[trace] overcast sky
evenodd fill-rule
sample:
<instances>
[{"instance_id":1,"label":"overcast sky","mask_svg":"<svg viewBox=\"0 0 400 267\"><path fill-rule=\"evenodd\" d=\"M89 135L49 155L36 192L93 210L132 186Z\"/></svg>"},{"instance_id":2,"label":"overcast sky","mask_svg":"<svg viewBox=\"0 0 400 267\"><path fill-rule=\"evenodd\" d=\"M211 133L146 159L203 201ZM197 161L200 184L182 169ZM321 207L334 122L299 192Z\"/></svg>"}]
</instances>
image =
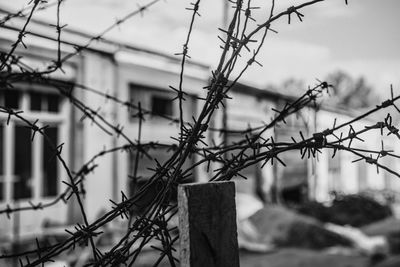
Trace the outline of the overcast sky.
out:
<instances>
[{"instance_id":1,"label":"overcast sky","mask_svg":"<svg viewBox=\"0 0 400 267\"><path fill-rule=\"evenodd\" d=\"M344 5L344 0L327 0L327 1L305 9L301 12L306 16L301 24L296 18L292 18L292 23L288 26L286 17L272 26L280 34L270 34L259 58L264 68L254 66L242 80L257 86L264 86L271 83L279 84L282 80L292 77L303 79L309 84L314 84L315 78L323 79L328 73L339 69L347 71L353 75L364 75L377 89L386 91L390 83L400 87L400 15L400 0L349 0L349 6ZM183 0L162 0L140 16L136 16L111 33L106 37L171 54L179 52L185 39L191 15L185 8L189 6L191 1ZM126 14L149 1L115 0L65 0L61 15L62 21L72 28L95 34ZM193 37L189 46L189 52L193 59L212 65L216 64L220 52L217 27L221 27L223 18L223 0L202 0L200 7L201 16L196 19ZM14 0L2 1L1 5L17 11L29 1ZM55 9L36 13L35 17L50 21L55 18ZM277 0L277 12L302 1ZM266 8L253 11L254 16L261 22L267 13ZM254 7L270 1L264 0L252 0Z\"/></svg>"}]
</instances>

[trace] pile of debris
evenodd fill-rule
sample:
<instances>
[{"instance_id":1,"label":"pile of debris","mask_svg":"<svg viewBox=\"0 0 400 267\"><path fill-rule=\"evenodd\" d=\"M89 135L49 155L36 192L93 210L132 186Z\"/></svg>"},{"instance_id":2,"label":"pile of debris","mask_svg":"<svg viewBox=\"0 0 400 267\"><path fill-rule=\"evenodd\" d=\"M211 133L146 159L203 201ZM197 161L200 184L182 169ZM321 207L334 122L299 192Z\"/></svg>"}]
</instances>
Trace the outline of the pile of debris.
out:
<instances>
[{"instance_id":1,"label":"pile of debris","mask_svg":"<svg viewBox=\"0 0 400 267\"><path fill-rule=\"evenodd\" d=\"M239 194L237 198L238 218L238 229L239 245L242 249L259 252L270 252L285 247L294 247L318 250L323 250L327 253L355 255L359 254L368 256L372 259L384 259L386 256L400 254L400 220L394 218L389 208L367 197L357 195L341 196L336 199L328 206L313 201L297 207L286 207L279 205L264 205L256 199ZM246 209L247 213L240 210ZM246 204L240 203L245 200Z\"/></svg>"}]
</instances>

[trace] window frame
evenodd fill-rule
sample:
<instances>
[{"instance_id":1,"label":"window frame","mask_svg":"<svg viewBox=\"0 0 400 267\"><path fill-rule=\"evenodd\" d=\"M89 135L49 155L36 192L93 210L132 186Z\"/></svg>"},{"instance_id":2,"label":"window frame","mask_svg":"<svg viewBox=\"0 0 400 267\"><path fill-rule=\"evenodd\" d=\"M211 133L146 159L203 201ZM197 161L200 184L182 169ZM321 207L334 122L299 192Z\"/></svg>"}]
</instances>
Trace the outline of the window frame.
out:
<instances>
[{"instance_id":1,"label":"window frame","mask_svg":"<svg viewBox=\"0 0 400 267\"><path fill-rule=\"evenodd\" d=\"M166 123L170 123L161 117L168 117L176 120L179 116L179 102L176 98L176 92L175 92L168 88L163 88L155 86L151 86L135 83L130 82L127 87L128 91L127 95L133 105L137 106L140 100L142 108L148 111L152 111L152 103L154 95L157 97L171 99L171 115L160 116L151 114L148 118L157 123L162 123L163 119ZM198 113L197 107L198 103L197 99L197 95L192 93L186 92L185 97L186 101L183 102L183 112L192 115L186 117L189 118L194 114ZM139 119L136 117L131 116L138 113L136 109L130 109L128 113L128 123L136 123Z\"/></svg>"},{"instance_id":2,"label":"window frame","mask_svg":"<svg viewBox=\"0 0 400 267\"><path fill-rule=\"evenodd\" d=\"M176 110L174 110L174 106L175 106L171 98L166 95L156 94L152 93L150 97L150 109L152 112L152 117L166 116L167 117L174 117ZM164 114L154 111L155 109L154 110L155 99L161 100L162 101L169 106L166 107L166 110L170 110L169 114L168 115L166 111Z\"/></svg>"},{"instance_id":3,"label":"window frame","mask_svg":"<svg viewBox=\"0 0 400 267\"><path fill-rule=\"evenodd\" d=\"M67 178L65 172L62 168L61 164L57 163L57 194L49 196L44 196L44 184L45 180L44 175L43 162L45 161L43 153L43 147L46 141L40 134L35 135L32 144L31 167L31 197L27 198L14 199L13 192L14 194L15 172L14 168L15 158L15 130L18 125L25 126L24 123L13 117L10 118L8 126L6 123L9 114L0 113L0 122L3 126L3 173L1 174L3 182L3 197L0 201L0 204L20 202L25 202L30 200L39 201L49 199L54 199L62 190L62 185L61 181ZM48 86L39 84L17 84L13 90L19 90L20 96L18 110L24 110L23 117L33 123L37 120L36 125L40 128L46 125L54 126L58 128L57 139L58 145L67 139L71 125L69 114L70 110L67 100ZM55 94L59 96L58 103L58 112L53 112L44 110L36 111L30 109L30 92L35 92ZM63 158L69 161L69 151L68 147L63 147Z\"/></svg>"},{"instance_id":4,"label":"window frame","mask_svg":"<svg viewBox=\"0 0 400 267\"><path fill-rule=\"evenodd\" d=\"M154 87L133 83L129 83L128 87L129 93L128 91L129 98L133 105L138 105L139 101L143 109L150 111L152 111L153 97L167 98L171 99L171 115L160 115L150 114L149 118L152 120L163 120L163 116L169 117L173 118L179 114L179 106L172 100L174 97L174 93L169 89L165 89ZM137 113L137 110L131 110L129 113L129 122L134 123L138 121L138 118L131 116ZM134 98L136 93L136 99Z\"/></svg>"}]
</instances>

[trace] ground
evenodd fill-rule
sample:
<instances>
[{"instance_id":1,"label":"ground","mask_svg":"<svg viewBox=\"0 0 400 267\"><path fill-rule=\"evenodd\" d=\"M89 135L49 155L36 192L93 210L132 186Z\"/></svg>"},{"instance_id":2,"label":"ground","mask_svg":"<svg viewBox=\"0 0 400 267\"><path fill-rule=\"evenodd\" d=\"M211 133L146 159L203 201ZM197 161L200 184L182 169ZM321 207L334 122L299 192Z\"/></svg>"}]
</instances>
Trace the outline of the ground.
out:
<instances>
[{"instance_id":1,"label":"ground","mask_svg":"<svg viewBox=\"0 0 400 267\"><path fill-rule=\"evenodd\" d=\"M311 267L315 266L332 267L364 267L369 266L369 257L363 256L329 255L320 251L300 249L298 248L286 248L284 249L280 249L273 253L265 254L261 254L245 252L240 252L240 266L243 267Z\"/></svg>"},{"instance_id":2,"label":"ground","mask_svg":"<svg viewBox=\"0 0 400 267\"><path fill-rule=\"evenodd\" d=\"M358 256L332 255L319 251L294 248L283 248L271 253L255 253L243 251L240 252L240 267L315 267L321 266L326 267L365 267L369 266L369 258L365 256ZM151 253L149 253L140 260L138 266L143 267L151 267L153 261ZM169 267L168 262L164 261L161 267Z\"/></svg>"}]
</instances>

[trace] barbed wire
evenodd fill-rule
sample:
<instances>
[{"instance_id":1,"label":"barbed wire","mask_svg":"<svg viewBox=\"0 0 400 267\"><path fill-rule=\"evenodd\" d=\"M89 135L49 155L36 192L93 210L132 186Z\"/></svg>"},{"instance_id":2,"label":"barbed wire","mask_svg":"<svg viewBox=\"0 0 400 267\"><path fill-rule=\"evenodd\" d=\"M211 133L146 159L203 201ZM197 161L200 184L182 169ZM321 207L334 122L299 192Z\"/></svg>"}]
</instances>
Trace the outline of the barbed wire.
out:
<instances>
[{"instance_id":1,"label":"barbed wire","mask_svg":"<svg viewBox=\"0 0 400 267\"><path fill-rule=\"evenodd\" d=\"M63 181L67 188L48 203L34 203L21 207L8 206L0 212L8 217L15 212L44 209L75 196L84 222L66 230L68 239L45 247L36 242L36 249L0 255L0 259L19 258L20 266L38 266L51 261L56 257L79 246L84 246L91 250L91 259L87 266L115 266L122 264L132 267L145 247L149 246L160 254L153 264L157 267L165 258L171 266L176 266L177 261L175 249L178 238L176 226L170 224L177 211L177 206L171 198L178 185L187 181L196 168L205 167L208 172L214 171L209 181L229 180L237 176L247 179L240 171L259 163L263 167L268 163L286 165L280 156L290 151L299 151L299 158L315 159L324 150L333 150L333 158L338 151L348 152L357 158L352 162L363 161L398 177L400 174L380 161L383 157L400 158L394 151L385 149L383 140L379 149L360 149L355 143L364 141L363 134L378 130L381 136L390 135L400 139L399 129L395 126L390 113L383 120L355 131L353 124L388 107L393 107L399 112L396 104L400 96L394 96L392 87L390 98L366 112L346 122L336 125L336 120L331 128L305 136L302 131L285 142L266 136L267 130L286 124L286 119L307 107L316 108L316 100L331 88L328 82L319 82L294 101L287 102L282 109L274 108L275 115L269 123L243 130L221 129L209 127L216 110L224 107L231 91L248 68L255 64L262 66L257 57L269 32L277 32L270 26L280 18L287 17L289 25L294 15L301 23L305 17L300 10L325 0L308 1L275 14L275 1L273 1L266 20L258 24L251 13L259 8L251 5L251 1L231 1L234 11L227 29L220 29L224 37L219 36L222 50L217 66L212 72L210 82L204 89L204 97L196 96L203 104L198 115L188 120L184 119L183 102L188 94L183 89L186 62L195 18L199 15L200 1L193 2L188 9L192 14L182 52L178 87L169 89L177 96L170 101L178 100L179 112L178 118L157 113L143 107L140 101L124 100L113 95L76 83L64 87L45 76L62 68L62 64L89 47L94 42L102 39L104 35L128 19L142 12L159 1L155 0L132 12L89 40L85 45L77 47L73 53L62 56L61 45L62 41L61 34L64 27L60 23L60 7L62 0L57 2L57 21L55 27L57 34L57 58L46 71L36 71L14 54L18 45L22 43L28 25L35 10L42 1L35 0L19 36L9 52L1 54L1 87L11 89L14 83L23 81L38 82L52 87L83 114L81 121L89 120L103 132L123 139L126 144L101 150L74 172L68 166L62 156L62 144L53 144L45 132L46 126L38 127L38 120L32 122L24 117L23 111L0 106L0 112L7 115L7 123L12 119L19 120L32 131L32 142L36 135L42 135L53 150L55 159L60 163L69 180ZM109 210L89 223L82 200L85 191L84 186L86 177L98 167L95 161L104 156L123 151L134 155L130 178L135 182L139 177L139 169L143 156L154 160L152 174L134 194L127 194L121 190L121 201L113 199ZM135 110L131 117L137 118L137 136L135 140L124 132L124 126L109 120L101 112L101 108L94 109L73 94L76 88L111 101L122 107ZM146 115L159 116L181 127L171 143L143 142L142 133ZM119 218L128 223L123 233L107 252L101 250L97 242L104 235L105 227ZM244 137L237 142L216 144L214 140L206 139L206 131L225 133L243 133ZM168 149L170 156L163 162L158 162L151 151ZM237 75L233 76L240 60L247 57L247 62ZM26 9L22 13L10 14L7 20L26 13ZM189 166L184 165L195 156L196 160ZM258 33L262 34L260 38L254 38ZM132 212L139 207L140 213ZM15 73L15 67L22 73Z\"/></svg>"}]
</instances>

